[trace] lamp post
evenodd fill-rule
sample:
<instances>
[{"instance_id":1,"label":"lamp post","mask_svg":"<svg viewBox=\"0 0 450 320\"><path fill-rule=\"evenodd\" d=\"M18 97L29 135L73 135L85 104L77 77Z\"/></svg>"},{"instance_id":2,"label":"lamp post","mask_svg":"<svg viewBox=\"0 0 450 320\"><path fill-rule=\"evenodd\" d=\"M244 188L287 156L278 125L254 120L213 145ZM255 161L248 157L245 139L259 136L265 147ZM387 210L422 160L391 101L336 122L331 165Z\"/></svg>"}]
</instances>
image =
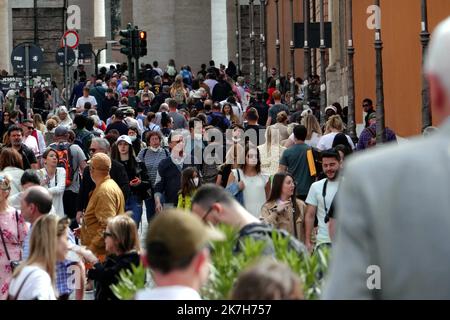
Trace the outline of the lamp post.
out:
<instances>
[{"instance_id":1,"label":"lamp post","mask_svg":"<svg viewBox=\"0 0 450 320\"><path fill-rule=\"evenodd\" d=\"M303 0L303 9L304 31L304 82L305 86L304 91L304 100L305 104L308 104L309 98L309 93L308 86L309 84L308 79L310 74L311 66L311 53L309 45L309 33L310 11L310 5L309 0Z\"/></svg>"},{"instance_id":2,"label":"lamp post","mask_svg":"<svg viewBox=\"0 0 450 320\"><path fill-rule=\"evenodd\" d=\"M254 0L249 0L249 5L250 27L250 75L251 85L254 90L256 83L256 75L255 54L255 47L254 26Z\"/></svg>"},{"instance_id":3,"label":"lamp post","mask_svg":"<svg viewBox=\"0 0 450 320\"><path fill-rule=\"evenodd\" d=\"M237 67L237 71L238 75L240 75L241 67L241 57L240 53L241 49L240 42L240 7L239 0L235 0L236 14L236 53Z\"/></svg>"},{"instance_id":4,"label":"lamp post","mask_svg":"<svg viewBox=\"0 0 450 320\"><path fill-rule=\"evenodd\" d=\"M290 0L291 21L291 25L292 29L291 34L290 48L291 60L291 66L290 64L291 70L291 79L288 79L290 82L291 100L294 100L295 96L295 56L294 35L295 31L294 18L294 7L293 0Z\"/></svg>"},{"instance_id":5,"label":"lamp post","mask_svg":"<svg viewBox=\"0 0 450 320\"><path fill-rule=\"evenodd\" d=\"M383 75L383 62L382 58L383 42L381 36L381 23L380 0L375 0L375 4L378 10L376 17L375 42L376 60L376 88L377 110L376 109L377 117L377 144L383 143L383 138L385 126L384 94Z\"/></svg>"},{"instance_id":6,"label":"lamp post","mask_svg":"<svg viewBox=\"0 0 450 320\"><path fill-rule=\"evenodd\" d=\"M260 0L260 88L261 90L265 90L266 84L266 62L265 41L265 10L266 0Z\"/></svg>"},{"instance_id":7,"label":"lamp post","mask_svg":"<svg viewBox=\"0 0 450 320\"><path fill-rule=\"evenodd\" d=\"M349 32L348 41L347 51L348 57L348 126L349 134L352 139L356 139L356 130L355 107L355 94L354 71L354 58L355 50L353 44L353 30L352 7L352 0L347 0L348 10L348 28Z\"/></svg>"},{"instance_id":8,"label":"lamp post","mask_svg":"<svg viewBox=\"0 0 450 320\"><path fill-rule=\"evenodd\" d=\"M325 59L326 51L325 41L324 20L324 0L320 0L320 52L321 70L321 74L320 79L321 77L320 100L321 124L323 125L325 122L325 109L327 105L327 101L326 78L326 69L325 65L326 61Z\"/></svg>"},{"instance_id":9,"label":"lamp post","mask_svg":"<svg viewBox=\"0 0 450 320\"><path fill-rule=\"evenodd\" d=\"M277 84L278 82L279 84L280 75L281 62L280 59L281 59L280 54L280 44L279 25L279 0L275 0L276 6L276 52L276 57L277 77ZM278 83L278 85L277 89L279 89L279 85Z\"/></svg>"},{"instance_id":10,"label":"lamp post","mask_svg":"<svg viewBox=\"0 0 450 320\"><path fill-rule=\"evenodd\" d=\"M428 82L424 74L422 76L422 130L432 125L432 117L430 105L429 86ZM430 39L430 34L428 30L427 0L421 0L421 33L420 33L422 48L422 65L424 65L425 57L428 46Z\"/></svg>"}]
</instances>

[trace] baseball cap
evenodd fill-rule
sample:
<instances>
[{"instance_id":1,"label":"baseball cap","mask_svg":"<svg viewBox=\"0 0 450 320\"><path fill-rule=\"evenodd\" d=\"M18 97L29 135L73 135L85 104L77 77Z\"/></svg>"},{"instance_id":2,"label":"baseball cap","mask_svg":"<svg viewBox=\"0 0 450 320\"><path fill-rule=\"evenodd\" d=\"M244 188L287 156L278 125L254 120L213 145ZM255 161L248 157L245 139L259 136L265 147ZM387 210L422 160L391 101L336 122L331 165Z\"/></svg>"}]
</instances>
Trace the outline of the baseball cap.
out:
<instances>
[{"instance_id":1,"label":"baseball cap","mask_svg":"<svg viewBox=\"0 0 450 320\"><path fill-rule=\"evenodd\" d=\"M333 113L337 113L337 108L336 107L331 105L332 106L329 106L325 108L325 112L328 112L326 111L331 110L335 112Z\"/></svg>"},{"instance_id":2,"label":"baseball cap","mask_svg":"<svg viewBox=\"0 0 450 320\"><path fill-rule=\"evenodd\" d=\"M90 162L90 166L96 170L101 171L109 171L111 168L111 160L109 156L103 153L96 153L92 158Z\"/></svg>"},{"instance_id":3,"label":"baseball cap","mask_svg":"<svg viewBox=\"0 0 450 320\"><path fill-rule=\"evenodd\" d=\"M55 137L59 137L64 136L67 134L68 134L68 130L67 127L63 126L58 126L55 130Z\"/></svg>"},{"instance_id":4,"label":"baseball cap","mask_svg":"<svg viewBox=\"0 0 450 320\"><path fill-rule=\"evenodd\" d=\"M147 254L151 262L151 256L161 258L175 264L193 256L207 245L211 241L221 241L225 239L224 234L217 230L203 223L200 218L193 214L175 209L171 209L164 212L156 216L149 226L148 235L146 240Z\"/></svg>"},{"instance_id":5,"label":"baseball cap","mask_svg":"<svg viewBox=\"0 0 450 320\"><path fill-rule=\"evenodd\" d=\"M123 135L118 138L116 143L118 144L119 142L124 141L130 145L132 145L132 143L130 137L127 135Z\"/></svg>"}]
</instances>

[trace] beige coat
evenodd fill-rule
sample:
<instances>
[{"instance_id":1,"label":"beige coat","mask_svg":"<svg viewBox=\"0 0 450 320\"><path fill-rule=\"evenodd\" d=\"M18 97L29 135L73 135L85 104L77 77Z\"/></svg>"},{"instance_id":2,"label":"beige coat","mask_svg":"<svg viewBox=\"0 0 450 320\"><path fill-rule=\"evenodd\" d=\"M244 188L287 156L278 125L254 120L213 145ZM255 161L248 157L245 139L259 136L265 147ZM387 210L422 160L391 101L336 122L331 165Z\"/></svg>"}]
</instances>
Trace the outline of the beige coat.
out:
<instances>
[{"instance_id":1,"label":"beige coat","mask_svg":"<svg viewBox=\"0 0 450 320\"><path fill-rule=\"evenodd\" d=\"M269 202L263 205L260 219L264 222L272 225L277 228L285 230L291 234L296 235L297 239L304 243L305 241L305 222L306 204L302 201L297 199L297 204L300 212L296 213L292 204L286 208L283 212L279 213L277 211L277 205L275 201ZM295 226L293 225L295 220Z\"/></svg>"},{"instance_id":2,"label":"beige coat","mask_svg":"<svg viewBox=\"0 0 450 320\"><path fill-rule=\"evenodd\" d=\"M103 233L106 229L108 219L124 212L125 202L122 190L118 186L115 181L108 176L101 183L96 186L89 200L83 219L83 224L81 230L81 242L96 255L105 255L105 245Z\"/></svg>"}]
</instances>

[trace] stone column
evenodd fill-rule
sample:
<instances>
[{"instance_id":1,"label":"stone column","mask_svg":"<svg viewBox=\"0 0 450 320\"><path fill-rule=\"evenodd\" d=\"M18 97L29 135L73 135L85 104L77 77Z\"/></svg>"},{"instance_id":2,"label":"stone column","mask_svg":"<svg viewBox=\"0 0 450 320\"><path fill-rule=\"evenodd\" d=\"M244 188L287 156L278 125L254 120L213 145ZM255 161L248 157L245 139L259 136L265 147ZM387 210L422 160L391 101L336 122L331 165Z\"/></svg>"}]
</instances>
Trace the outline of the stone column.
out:
<instances>
[{"instance_id":1,"label":"stone column","mask_svg":"<svg viewBox=\"0 0 450 320\"><path fill-rule=\"evenodd\" d=\"M226 1L220 0L211 0L211 18L212 24L211 28L212 52L212 59L215 61L217 68L221 62L222 63L227 66L228 62L228 42L227 17L226 12L227 6Z\"/></svg>"},{"instance_id":2,"label":"stone column","mask_svg":"<svg viewBox=\"0 0 450 320\"><path fill-rule=\"evenodd\" d=\"M0 46L3 50L0 50L0 70L7 70L11 75L12 69L10 63L10 56L12 49L12 23L11 10L9 0L0 0Z\"/></svg>"},{"instance_id":3,"label":"stone column","mask_svg":"<svg viewBox=\"0 0 450 320\"><path fill-rule=\"evenodd\" d=\"M94 37L106 37L106 27L105 6L105 0L94 0ZM105 62L106 64L106 52L102 51L100 55L100 63L104 64Z\"/></svg>"}]
</instances>

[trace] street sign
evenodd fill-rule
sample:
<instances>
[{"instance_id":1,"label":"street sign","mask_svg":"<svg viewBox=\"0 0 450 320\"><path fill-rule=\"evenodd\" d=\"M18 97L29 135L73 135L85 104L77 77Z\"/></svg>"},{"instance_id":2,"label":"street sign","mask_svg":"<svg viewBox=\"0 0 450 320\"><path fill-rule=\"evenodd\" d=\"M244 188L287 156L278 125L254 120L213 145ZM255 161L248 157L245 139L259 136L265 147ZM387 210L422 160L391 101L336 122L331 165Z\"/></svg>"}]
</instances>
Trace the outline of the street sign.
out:
<instances>
[{"instance_id":1,"label":"street sign","mask_svg":"<svg viewBox=\"0 0 450 320\"><path fill-rule=\"evenodd\" d=\"M26 71L26 46L29 46L29 65L30 73L34 74L38 73L39 69L43 62L43 54L42 49L34 44L24 44L17 45L13 50L11 56L11 63L15 72L19 74L24 74Z\"/></svg>"},{"instance_id":2,"label":"street sign","mask_svg":"<svg viewBox=\"0 0 450 320\"><path fill-rule=\"evenodd\" d=\"M24 77L14 76L9 76L5 77L0 77L0 90L6 92L10 90L18 90L26 87L26 83ZM52 79L51 75L36 75L30 79L31 83L31 86L39 85L40 86L42 85L48 88L51 84Z\"/></svg>"},{"instance_id":3,"label":"street sign","mask_svg":"<svg viewBox=\"0 0 450 320\"><path fill-rule=\"evenodd\" d=\"M69 48L74 49L78 46L79 42L79 37L77 32L73 30L70 30L66 31L61 40L61 45L60 43L61 48L64 48L64 38L66 42L66 44Z\"/></svg>"},{"instance_id":4,"label":"street sign","mask_svg":"<svg viewBox=\"0 0 450 320\"><path fill-rule=\"evenodd\" d=\"M64 67L65 57L65 48L60 48L56 53L56 62L57 62L59 66ZM75 62L76 58L74 50L70 48L67 48L67 60L66 62L67 66L72 66Z\"/></svg>"},{"instance_id":5,"label":"street sign","mask_svg":"<svg viewBox=\"0 0 450 320\"><path fill-rule=\"evenodd\" d=\"M80 44L78 47L79 54L78 55L78 59L83 59L83 60L92 58L93 51L93 47L92 44Z\"/></svg>"}]
</instances>

